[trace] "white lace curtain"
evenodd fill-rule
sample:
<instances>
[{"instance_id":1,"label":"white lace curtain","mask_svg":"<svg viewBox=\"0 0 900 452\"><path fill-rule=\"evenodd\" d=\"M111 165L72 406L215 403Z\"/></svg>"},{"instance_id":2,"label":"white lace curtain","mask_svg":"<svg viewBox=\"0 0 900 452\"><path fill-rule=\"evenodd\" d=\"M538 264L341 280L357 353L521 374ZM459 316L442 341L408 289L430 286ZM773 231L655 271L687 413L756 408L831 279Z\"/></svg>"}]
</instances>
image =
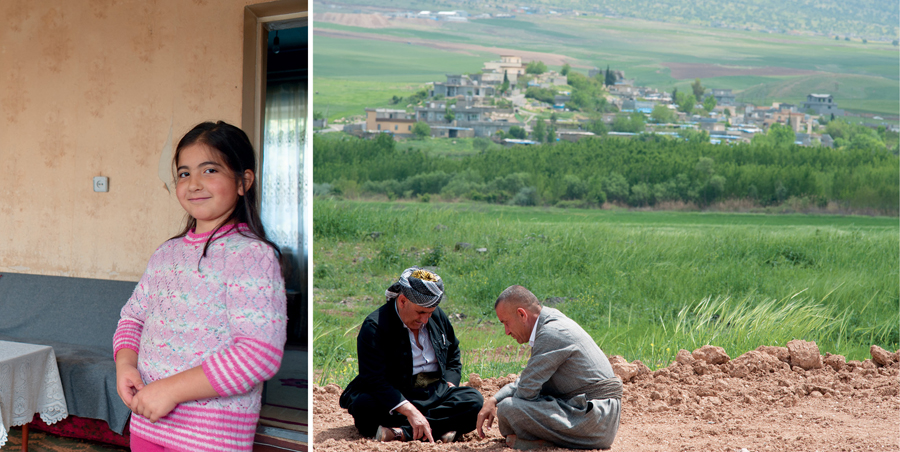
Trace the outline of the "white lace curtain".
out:
<instances>
[{"instance_id":1,"label":"white lace curtain","mask_svg":"<svg viewBox=\"0 0 900 452\"><path fill-rule=\"evenodd\" d=\"M304 229L305 194L308 183L303 180L304 151L306 143L307 94L303 83L288 83L269 87L267 91L263 152L261 217L268 237L280 247L287 263L286 282L287 290L300 291L305 280L308 251L305 238L307 233Z\"/></svg>"}]
</instances>

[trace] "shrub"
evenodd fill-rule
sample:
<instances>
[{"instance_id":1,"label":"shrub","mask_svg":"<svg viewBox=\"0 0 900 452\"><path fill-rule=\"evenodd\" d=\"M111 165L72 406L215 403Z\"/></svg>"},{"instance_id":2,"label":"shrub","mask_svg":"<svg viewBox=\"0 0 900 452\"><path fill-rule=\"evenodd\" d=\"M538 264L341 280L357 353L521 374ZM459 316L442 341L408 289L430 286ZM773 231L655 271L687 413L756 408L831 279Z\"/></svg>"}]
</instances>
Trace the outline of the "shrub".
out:
<instances>
[{"instance_id":1,"label":"shrub","mask_svg":"<svg viewBox=\"0 0 900 452\"><path fill-rule=\"evenodd\" d=\"M440 265L442 260L444 256L443 246L439 244L433 247L423 258L421 262L421 266L428 266L435 267Z\"/></svg>"},{"instance_id":2,"label":"shrub","mask_svg":"<svg viewBox=\"0 0 900 452\"><path fill-rule=\"evenodd\" d=\"M585 209L591 207L590 203L583 200L561 200L555 204L555 207L560 208L574 208Z\"/></svg>"},{"instance_id":3,"label":"shrub","mask_svg":"<svg viewBox=\"0 0 900 452\"><path fill-rule=\"evenodd\" d=\"M515 138L520 139L525 139L527 135L527 134L524 128L517 126L511 126L509 130L509 135Z\"/></svg>"},{"instance_id":4,"label":"shrub","mask_svg":"<svg viewBox=\"0 0 900 452\"><path fill-rule=\"evenodd\" d=\"M588 184L580 179L578 176L569 174L563 177L563 183L565 187L564 193L562 197L566 200L581 200L585 198L589 190Z\"/></svg>"},{"instance_id":5,"label":"shrub","mask_svg":"<svg viewBox=\"0 0 900 452\"><path fill-rule=\"evenodd\" d=\"M332 194L334 188L331 184L325 183L319 184L313 183L313 196L327 196Z\"/></svg>"},{"instance_id":6,"label":"shrub","mask_svg":"<svg viewBox=\"0 0 900 452\"><path fill-rule=\"evenodd\" d=\"M537 205L538 201L538 197L537 190L533 187L524 187L513 197L512 204L519 206L533 206Z\"/></svg>"},{"instance_id":7,"label":"shrub","mask_svg":"<svg viewBox=\"0 0 900 452\"><path fill-rule=\"evenodd\" d=\"M452 176L442 171L437 171L432 173L418 174L407 179L403 184L405 189L413 195L417 195L426 193L433 194L439 194L443 188L450 180Z\"/></svg>"},{"instance_id":8,"label":"shrub","mask_svg":"<svg viewBox=\"0 0 900 452\"><path fill-rule=\"evenodd\" d=\"M403 189L402 184L398 181L394 179L387 179L389 180L377 181L366 181L361 186L361 190L363 193L382 194L391 197L397 197L402 193Z\"/></svg>"}]
</instances>

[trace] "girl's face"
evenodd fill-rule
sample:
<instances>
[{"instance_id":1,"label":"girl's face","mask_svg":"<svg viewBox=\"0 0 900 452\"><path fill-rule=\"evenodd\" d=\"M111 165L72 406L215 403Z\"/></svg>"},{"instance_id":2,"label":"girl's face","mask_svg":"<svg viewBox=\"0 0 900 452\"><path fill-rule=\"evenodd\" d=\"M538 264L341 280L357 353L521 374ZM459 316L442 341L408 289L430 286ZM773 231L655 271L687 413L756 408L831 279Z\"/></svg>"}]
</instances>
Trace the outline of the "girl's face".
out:
<instances>
[{"instance_id":1,"label":"girl's face","mask_svg":"<svg viewBox=\"0 0 900 452\"><path fill-rule=\"evenodd\" d=\"M235 208L239 198L253 182L253 172L249 170L244 172L244 186L236 184L234 172L223 163L217 151L202 143L196 143L183 148L178 157L176 173L176 195L181 205L189 215L196 219L195 233L204 233L212 230L229 216Z\"/></svg>"}]
</instances>

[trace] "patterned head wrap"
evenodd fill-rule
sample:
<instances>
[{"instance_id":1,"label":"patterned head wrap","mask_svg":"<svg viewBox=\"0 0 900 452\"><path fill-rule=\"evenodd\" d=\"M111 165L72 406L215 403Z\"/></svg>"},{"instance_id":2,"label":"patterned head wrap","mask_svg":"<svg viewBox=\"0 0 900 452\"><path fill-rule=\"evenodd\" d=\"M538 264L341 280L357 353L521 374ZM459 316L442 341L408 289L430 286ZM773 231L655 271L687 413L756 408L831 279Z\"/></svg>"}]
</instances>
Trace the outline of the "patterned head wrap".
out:
<instances>
[{"instance_id":1,"label":"patterned head wrap","mask_svg":"<svg viewBox=\"0 0 900 452\"><path fill-rule=\"evenodd\" d=\"M440 276L428 270L422 269L418 267L412 267L403 271L398 281L390 286L385 293L388 302L402 294L415 304L427 308L432 308L437 306L442 300L444 292L443 283Z\"/></svg>"}]
</instances>

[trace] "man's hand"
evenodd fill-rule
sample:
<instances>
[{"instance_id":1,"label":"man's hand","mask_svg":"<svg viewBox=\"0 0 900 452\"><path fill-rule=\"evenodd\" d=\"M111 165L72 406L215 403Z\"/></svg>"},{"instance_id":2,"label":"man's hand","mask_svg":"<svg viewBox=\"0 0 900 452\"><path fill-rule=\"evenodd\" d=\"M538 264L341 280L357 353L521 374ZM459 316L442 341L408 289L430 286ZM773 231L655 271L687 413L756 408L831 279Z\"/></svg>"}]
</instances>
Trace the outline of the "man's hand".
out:
<instances>
[{"instance_id":1,"label":"man's hand","mask_svg":"<svg viewBox=\"0 0 900 452\"><path fill-rule=\"evenodd\" d=\"M131 409L132 400L135 394L144 387L144 383L136 366L137 362L137 355L132 349L122 349L117 353L116 360L116 385L117 393L126 405Z\"/></svg>"},{"instance_id":2,"label":"man's hand","mask_svg":"<svg viewBox=\"0 0 900 452\"><path fill-rule=\"evenodd\" d=\"M496 416L497 406L497 400L493 397L485 400L482 408L477 415L476 426L477 432L480 438L485 438L484 430L490 430L491 427Z\"/></svg>"},{"instance_id":3,"label":"man's hand","mask_svg":"<svg viewBox=\"0 0 900 452\"><path fill-rule=\"evenodd\" d=\"M430 425L422 413L411 403L405 403L396 410L407 417L408 421L413 429L413 438L409 439L416 440L422 438L427 438L429 442L434 442Z\"/></svg>"},{"instance_id":4,"label":"man's hand","mask_svg":"<svg viewBox=\"0 0 900 452\"><path fill-rule=\"evenodd\" d=\"M172 397L172 391L167 388L168 383L167 379L160 379L145 386L135 394L132 400L131 408L133 412L146 418L152 423L154 423L171 412L179 402Z\"/></svg>"}]
</instances>

